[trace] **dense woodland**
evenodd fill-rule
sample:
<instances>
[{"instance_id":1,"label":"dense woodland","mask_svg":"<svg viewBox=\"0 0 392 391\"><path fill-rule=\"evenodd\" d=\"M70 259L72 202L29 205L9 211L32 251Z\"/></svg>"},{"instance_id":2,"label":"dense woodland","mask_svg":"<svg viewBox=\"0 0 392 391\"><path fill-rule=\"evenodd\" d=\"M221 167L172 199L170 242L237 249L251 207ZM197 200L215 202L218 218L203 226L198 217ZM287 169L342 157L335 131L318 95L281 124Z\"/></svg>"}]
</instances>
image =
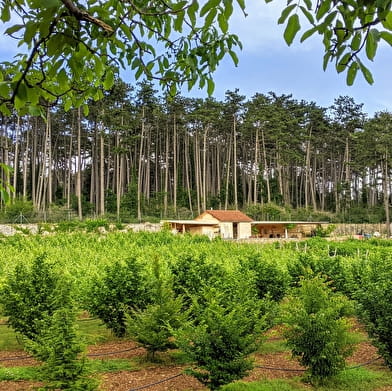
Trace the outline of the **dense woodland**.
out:
<instances>
[{"instance_id":1,"label":"dense woodland","mask_svg":"<svg viewBox=\"0 0 392 391\"><path fill-rule=\"evenodd\" d=\"M391 189L392 113L378 112L371 119L364 113L361 104L346 96L337 97L332 106L324 109L313 102L295 100L294 96L259 93L248 99L237 91L227 91L224 100L161 96L147 81L132 87L119 79L103 100L88 104L88 110L65 108L59 104L46 110L46 118L27 116L2 116L0 132L0 161L12 167L13 172L1 175L14 186L13 203L4 211L30 206L34 211L72 210L78 216L111 214L120 218L138 219L170 217L189 218L208 208L241 209L256 219L308 218L338 221L367 222L389 221L389 208Z\"/></svg>"}]
</instances>

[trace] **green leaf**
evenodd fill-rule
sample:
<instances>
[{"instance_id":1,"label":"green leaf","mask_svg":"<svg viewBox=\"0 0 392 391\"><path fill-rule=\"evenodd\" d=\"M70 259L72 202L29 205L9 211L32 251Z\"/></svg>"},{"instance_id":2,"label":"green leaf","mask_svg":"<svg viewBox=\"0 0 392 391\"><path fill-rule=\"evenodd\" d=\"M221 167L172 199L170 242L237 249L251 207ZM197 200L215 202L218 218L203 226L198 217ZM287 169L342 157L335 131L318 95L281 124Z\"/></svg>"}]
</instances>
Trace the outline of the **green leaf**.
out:
<instances>
[{"instance_id":1,"label":"green leaf","mask_svg":"<svg viewBox=\"0 0 392 391\"><path fill-rule=\"evenodd\" d=\"M18 31L23 28L24 28L24 25L23 25L18 24L14 25L8 28L4 33L5 34L10 35Z\"/></svg>"},{"instance_id":2,"label":"green leaf","mask_svg":"<svg viewBox=\"0 0 392 391\"><path fill-rule=\"evenodd\" d=\"M220 28L223 33L227 33L228 29L228 22L224 14L219 14L218 17L218 23Z\"/></svg>"},{"instance_id":3,"label":"green leaf","mask_svg":"<svg viewBox=\"0 0 392 391\"><path fill-rule=\"evenodd\" d=\"M29 105L28 110L30 115L33 116L37 117L42 115L42 108L38 106L33 105Z\"/></svg>"},{"instance_id":4,"label":"green leaf","mask_svg":"<svg viewBox=\"0 0 392 391\"><path fill-rule=\"evenodd\" d=\"M358 50L362 41L362 37L361 33L357 32L353 37L350 45L351 49L355 51Z\"/></svg>"},{"instance_id":5,"label":"green leaf","mask_svg":"<svg viewBox=\"0 0 392 391\"><path fill-rule=\"evenodd\" d=\"M288 46L289 45L290 46L294 39L297 33L300 29L300 27L299 18L297 14L292 14L294 15L291 15L288 21L286 28L284 32L284 38Z\"/></svg>"},{"instance_id":6,"label":"green leaf","mask_svg":"<svg viewBox=\"0 0 392 391\"><path fill-rule=\"evenodd\" d=\"M2 3L2 6L1 18L0 18L3 23L8 22L10 19L10 13L9 6L5 5L3 5L5 3Z\"/></svg>"},{"instance_id":7,"label":"green leaf","mask_svg":"<svg viewBox=\"0 0 392 391\"><path fill-rule=\"evenodd\" d=\"M319 6L317 10L316 17L317 20L320 20L330 9L331 4L331 0L321 0L321 4Z\"/></svg>"},{"instance_id":8,"label":"green leaf","mask_svg":"<svg viewBox=\"0 0 392 391\"><path fill-rule=\"evenodd\" d=\"M316 32L318 31L318 28L317 27L313 27L313 28L306 31L302 36L300 40L301 43L311 36Z\"/></svg>"},{"instance_id":9,"label":"green leaf","mask_svg":"<svg viewBox=\"0 0 392 391\"><path fill-rule=\"evenodd\" d=\"M236 53L234 51L231 50L230 49L229 54L231 57L236 67L238 65L239 61L238 57Z\"/></svg>"},{"instance_id":10,"label":"green leaf","mask_svg":"<svg viewBox=\"0 0 392 391\"><path fill-rule=\"evenodd\" d=\"M308 19L309 23L314 24L314 20L313 16L305 7L301 6L300 5L300 9L301 9L303 13L306 17Z\"/></svg>"},{"instance_id":11,"label":"green leaf","mask_svg":"<svg viewBox=\"0 0 392 391\"><path fill-rule=\"evenodd\" d=\"M26 43L30 43L35 35L37 31L37 24L32 22L27 22L24 35L24 40Z\"/></svg>"},{"instance_id":12,"label":"green leaf","mask_svg":"<svg viewBox=\"0 0 392 391\"><path fill-rule=\"evenodd\" d=\"M233 9L232 0L224 0L224 5L223 10L224 8L224 14L227 20L229 20L233 12Z\"/></svg>"},{"instance_id":13,"label":"green leaf","mask_svg":"<svg viewBox=\"0 0 392 391\"><path fill-rule=\"evenodd\" d=\"M243 0L237 0L238 5L239 5L242 10L245 10L245 1Z\"/></svg>"},{"instance_id":14,"label":"green leaf","mask_svg":"<svg viewBox=\"0 0 392 391\"><path fill-rule=\"evenodd\" d=\"M351 55L350 53L346 53L338 63L337 62L336 69L338 73L339 73L343 72L346 68Z\"/></svg>"},{"instance_id":15,"label":"green leaf","mask_svg":"<svg viewBox=\"0 0 392 391\"><path fill-rule=\"evenodd\" d=\"M26 85L22 82L21 82L18 87L17 91L16 92L16 96L22 101L26 101L27 97L27 89Z\"/></svg>"},{"instance_id":16,"label":"green leaf","mask_svg":"<svg viewBox=\"0 0 392 391\"><path fill-rule=\"evenodd\" d=\"M207 2L202 8L200 12L200 16L202 17L213 9L217 7L220 3L221 0L208 0Z\"/></svg>"},{"instance_id":17,"label":"green leaf","mask_svg":"<svg viewBox=\"0 0 392 391\"><path fill-rule=\"evenodd\" d=\"M324 29L328 29L337 15L338 13L337 11L333 11L325 18L321 28ZM319 27L320 29L320 26Z\"/></svg>"},{"instance_id":18,"label":"green leaf","mask_svg":"<svg viewBox=\"0 0 392 391\"><path fill-rule=\"evenodd\" d=\"M113 86L114 82L114 76L112 71L111 70L107 70L107 73L105 78L103 82L103 86L105 90L108 90Z\"/></svg>"},{"instance_id":19,"label":"green leaf","mask_svg":"<svg viewBox=\"0 0 392 391\"><path fill-rule=\"evenodd\" d=\"M67 99L64 103L64 108L65 112L67 112L71 109L72 105L72 101L71 99Z\"/></svg>"},{"instance_id":20,"label":"green leaf","mask_svg":"<svg viewBox=\"0 0 392 391\"><path fill-rule=\"evenodd\" d=\"M199 6L197 1L193 1L191 5L187 8L187 14L191 23L191 26L195 26L196 24L196 13L198 9Z\"/></svg>"},{"instance_id":21,"label":"green leaf","mask_svg":"<svg viewBox=\"0 0 392 391\"><path fill-rule=\"evenodd\" d=\"M359 68L357 63L355 62L353 62L350 66L347 72L346 84L350 86L353 85L358 69Z\"/></svg>"},{"instance_id":22,"label":"green leaf","mask_svg":"<svg viewBox=\"0 0 392 391\"><path fill-rule=\"evenodd\" d=\"M385 28L389 30L392 30L392 11L389 11L389 12L386 16L384 21L382 23Z\"/></svg>"},{"instance_id":23,"label":"green leaf","mask_svg":"<svg viewBox=\"0 0 392 391\"><path fill-rule=\"evenodd\" d=\"M371 29L368 34L366 40L366 54L369 60L373 60L375 56L377 50L379 34L377 29Z\"/></svg>"},{"instance_id":24,"label":"green leaf","mask_svg":"<svg viewBox=\"0 0 392 391\"><path fill-rule=\"evenodd\" d=\"M15 96L14 101L14 106L17 111L21 109L25 106L26 102L24 99L21 99L17 96Z\"/></svg>"},{"instance_id":25,"label":"green leaf","mask_svg":"<svg viewBox=\"0 0 392 391\"><path fill-rule=\"evenodd\" d=\"M11 114L11 113L8 107L5 103L4 103L0 105L0 112L4 114L6 116L10 116Z\"/></svg>"},{"instance_id":26,"label":"green leaf","mask_svg":"<svg viewBox=\"0 0 392 391\"><path fill-rule=\"evenodd\" d=\"M176 14L176 18L175 18L173 23L174 29L174 30L178 32L182 32L182 28L184 20L185 12L180 12Z\"/></svg>"},{"instance_id":27,"label":"green leaf","mask_svg":"<svg viewBox=\"0 0 392 391\"><path fill-rule=\"evenodd\" d=\"M36 88L27 88L27 101L32 105L37 105L39 102L40 97L39 90Z\"/></svg>"},{"instance_id":28,"label":"green leaf","mask_svg":"<svg viewBox=\"0 0 392 391\"><path fill-rule=\"evenodd\" d=\"M210 97L213 93L215 88L215 84L212 78L208 78L207 81L207 92Z\"/></svg>"},{"instance_id":29,"label":"green leaf","mask_svg":"<svg viewBox=\"0 0 392 391\"><path fill-rule=\"evenodd\" d=\"M89 106L88 104L84 104L83 107L83 113L85 117L87 117L89 113Z\"/></svg>"},{"instance_id":30,"label":"green leaf","mask_svg":"<svg viewBox=\"0 0 392 391\"><path fill-rule=\"evenodd\" d=\"M362 73L365 79L369 84L373 84L374 82L374 80L372 75L369 69L364 65L363 64L358 58L357 61L357 62Z\"/></svg>"},{"instance_id":31,"label":"green leaf","mask_svg":"<svg viewBox=\"0 0 392 391\"><path fill-rule=\"evenodd\" d=\"M390 44L388 45L392 45L392 33L386 31L382 31L381 33L380 31L380 38L381 38L388 43Z\"/></svg>"},{"instance_id":32,"label":"green leaf","mask_svg":"<svg viewBox=\"0 0 392 391\"><path fill-rule=\"evenodd\" d=\"M10 90L9 83L5 82L0 82L0 96L6 98L8 98L10 93Z\"/></svg>"},{"instance_id":33,"label":"green leaf","mask_svg":"<svg viewBox=\"0 0 392 391\"><path fill-rule=\"evenodd\" d=\"M331 58L331 54L328 50L328 52L326 52L323 58L323 70L325 71L327 69L328 63L328 61L329 63Z\"/></svg>"},{"instance_id":34,"label":"green leaf","mask_svg":"<svg viewBox=\"0 0 392 391\"><path fill-rule=\"evenodd\" d=\"M296 3L287 7L283 10L279 19L278 20L278 24L283 24L286 20L289 15L293 9L297 7Z\"/></svg>"},{"instance_id":35,"label":"green leaf","mask_svg":"<svg viewBox=\"0 0 392 391\"><path fill-rule=\"evenodd\" d=\"M212 25L216 16L217 12L216 8L213 8L208 14L205 19L205 26L206 28Z\"/></svg>"},{"instance_id":36,"label":"green leaf","mask_svg":"<svg viewBox=\"0 0 392 391\"><path fill-rule=\"evenodd\" d=\"M143 67L141 63L140 64L137 70L136 69L135 78L137 81L141 76L143 73Z\"/></svg>"}]
</instances>

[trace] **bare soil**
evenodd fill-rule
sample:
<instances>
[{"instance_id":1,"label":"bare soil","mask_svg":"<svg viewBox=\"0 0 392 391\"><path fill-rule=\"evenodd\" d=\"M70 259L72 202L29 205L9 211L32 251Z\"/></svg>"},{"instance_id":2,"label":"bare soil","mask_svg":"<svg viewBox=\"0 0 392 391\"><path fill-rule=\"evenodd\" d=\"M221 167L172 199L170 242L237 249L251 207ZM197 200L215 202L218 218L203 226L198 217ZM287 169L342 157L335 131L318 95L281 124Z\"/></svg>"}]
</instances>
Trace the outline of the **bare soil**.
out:
<instances>
[{"instance_id":1,"label":"bare soil","mask_svg":"<svg viewBox=\"0 0 392 391\"><path fill-rule=\"evenodd\" d=\"M186 366L172 365L144 364L143 369L132 371L122 371L101 374L101 391L128 391L144 389L154 391L188 391L207 390L197 380L182 373ZM303 368L294 360L290 356L288 352L262 354L255 355L256 368L243 381L250 381L280 378L292 378L303 374ZM141 358L145 356L144 348L138 348L134 342L111 342L90 347L88 351L89 355L106 353L106 355L97 357L107 359L131 359L137 357ZM348 360L349 365L357 365L375 360L378 356L376 348L367 342L362 342L357 347L356 351ZM0 354L1 366L15 366L38 365L36 361L29 359L15 359L11 361L1 361L6 358L25 357L24 351L10 352L1 351ZM32 390L41 384L25 381L1 381L0 386L0 391L23 391ZM367 365L377 368L383 367L382 360L377 360ZM392 391L392 387L385 387L376 391ZM153 383L155 385L148 387L143 387ZM114 354L111 352L119 352Z\"/></svg>"}]
</instances>

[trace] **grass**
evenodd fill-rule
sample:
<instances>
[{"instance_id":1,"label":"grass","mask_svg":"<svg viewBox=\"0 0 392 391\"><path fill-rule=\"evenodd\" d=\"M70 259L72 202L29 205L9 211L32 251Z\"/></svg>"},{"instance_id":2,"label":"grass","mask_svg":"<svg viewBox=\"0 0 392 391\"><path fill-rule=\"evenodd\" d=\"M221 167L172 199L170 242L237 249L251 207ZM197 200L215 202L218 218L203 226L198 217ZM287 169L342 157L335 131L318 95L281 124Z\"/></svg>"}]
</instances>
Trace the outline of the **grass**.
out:
<instances>
[{"instance_id":1,"label":"grass","mask_svg":"<svg viewBox=\"0 0 392 391\"><path fill-rule=\"evenodd\" d=\"M392 386L392 374L388 371L375 371L361 367L362 368L348 369L342 372L323 386L316 388L321 391L328 391L332 390L337 391L371 391L386 386Z\"/></svg>"},{"instance_id":2,"label":"grass","mask_svg":"<svg viewBox=\"0 0 392 391\"><path fill-rule=\"evenodd\" d=\"M104 342L115 339L110 331L106 327L99 319L95 319L91 320L81 320L77 321L78 328L84 340L87 345L91 345ZM4 324L0 324L0 350L8 351L12 351L19 350L23 349L23 344L21 340L13 330Z\"/></svg>"},{"instance_id":3,"label":"grass","mask_svg":"<svg viewBox=\"0 0 392 391\"><path fill-rule=\"evenodd\" d=\"M89 374L102 373L115 372L124 370L129 371L138 369L136 366L132 365L130 361L125 359L114 359L110 360L87 360L86 364L87 368ZM40 371L39 367L35 366L17 367L0 367L0 381L17 381L21 380L34 381L38 381L42 380L40 376Z\"/></svg>"},{"instance_id":4,"label":"grass","mask_svg":"<svg viewBox=\"0 0 392 391\"><path fill-rule=\"evenodd\" d=\"M111 340L115 339L115 338L109 329L103 324L101 320L97 319L93 319L91 320L79 320L77 323L80 332L83 336L85 340L88 345L105 342Z\"/></svg>"},{"instance_id":5,"label":"grass","mask_svg":"<svg viewBox=\"0 0 392 391\"><path fill-rule=\"evenodd\" d=\"M243 382L238 382L222 387L222 391L296 391L303 390L326 391L375 391L387 386L392 386L392 376L390 372L384 371L375 371L363 368L356 368L358 369L344 371L340 374L323 385L312 385L304 383L300 378L296 378L285 380L280 379L259 381L247 383Z\"/></svg>"},{"instance_id":6,"label":"grass","mask_svg":"<svg viewBox=\"0 0 392 391\"><path fill-rule=\"evenodd\" d=\"M289 351L286 343L285 339L277 339L273 340L268 340L262 343L259 349L258 348L258 353L263 354L277 353L282 352Z\"/></svg>"},{"instance_id":7,"label":"grass","mask_svg":"<svg viewBox=\"0 0 392 391\"><path fill-rule=\"evenodd\" d=\"M23 346L19 340L18 339L14 331L6 325L4 324L0 324L0 350L10 351L19 350L23 348Z\"/></svg>"},{"instance_id":8,"label":"grass","mask_svg":"<svg viewBox=\"0 0 392 391\"><path fill-rule=\"evenodd\" d=\"M233 383L226 386L222 387L222 391L292 391L305 390L304 386L296 383L291 380L290 381L278 380L264 380L266 381L250 382L252 383L239 382Z\"/></svg>"}]
</instances>

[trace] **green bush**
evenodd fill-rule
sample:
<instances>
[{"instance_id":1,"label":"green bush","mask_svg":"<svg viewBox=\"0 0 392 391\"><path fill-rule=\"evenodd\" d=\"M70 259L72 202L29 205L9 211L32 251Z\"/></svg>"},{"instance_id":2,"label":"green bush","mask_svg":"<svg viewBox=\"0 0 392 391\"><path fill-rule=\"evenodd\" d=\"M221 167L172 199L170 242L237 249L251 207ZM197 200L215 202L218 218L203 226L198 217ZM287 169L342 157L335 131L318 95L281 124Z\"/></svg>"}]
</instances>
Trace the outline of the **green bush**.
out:
<instances>
[{"instance_id":1,"label":"green bush","mask_svg":"<svg viewBox=\"0 0 392 391\"><path fill-rule=\"evenodd\" d=\"M392 275L392 261L389 259L378 259L364 266L364 270L360 280L357 285L357 290L354 294L354 298L358 301L359 305L358 313L360 317L365 323L369 334L388 367L392 369L392 291L391 287Z\"/></svg>"},{"instance_id":2,"label":"green bush","mask_svg":"<svg viewBox=\"0 0 392 391\"><path fill-rule=\"evenodd\" d=\"M285 295L290 283L290 277L287 272L287 271L282 268L275 262L265 260L261 255L252 255L241 261L241 266L244 271L250 270L255 273L255 281L258 297L261 299L268 297L277 302L281 300Z\"/></svg>"},{"instance_id":3,"label":"green bush","mask_svg":"<svg viewBox=\"0 0 392 391\"><path fill-rule=\"evenodd\" d=\"M205 253L180 253L170 265L170 268L173 275L173 288L176 295L184 297L185 304L189 305L192 297L198 295L198 294L204 286L212 286L219 285L223 279L225 272L221 265L214 264L208 260ZM192 242L197 239L191 238Z\"/></svg>"},{"instance_id":4,"label":"green bush","mask_svg":"<svg viewBox=\"0 0 392 391\"><path fill-rule=\"evenodd\" d=\"M86 360L84 354L85 348L75 330L75 313L71 306L66 306L56 310L43 329L35 341L28 341L26 345L29 352L36 358L44 362L39 369L43 381L48 384L40 390L46 390L89 391L97 390L97 381L87 376L88 369L86 365Z\"/></svg>"},{"instance_id":5,"label":"green bush","mask_svg":"<svg viewBox=\"0 0 392 391\"><path fill-rule=\"evenodd\" d=\"M300 363L307 368L309 380L314 383L319 383L337 374L345 368L345 359L353 352L353 340L349 332L349 322L343 317L349 307L349 302L344 296L334 293L331 288L319 277L308 280L303 280L283 308L283 317L287 329L284 334L294 357L297 357Z\"/></svg>"},{"instance_id":6,"label":"green bush","mask_svg":"<svg viewBox=\"0 0 392 391\"><path fill-rule=\"evenodd\" d=\"M6 207L5 213L7 218L10 222L17 223L15 222L22 223L26 223L28 219L32 217L34 213L34 207L32 201L29 201L21 199L17 199L10 203Z\"/></svg>"},{"instance_id":7,"label":"green bush","mask_svg":"<svg viewBox=\"0 0 392 391\"><path fill-rule=\"evenodd\" d=\"M61 277L54 272L52 264L47 262L44 254L34 259L33 263L29 266L22 264L18 264L12 274L7 277L4 283L1 287L0 302L3 308L3 315L8 317L8 323L15 331L30 339L35 340L48 319L53 315L55 311L66 304L58 301L59 290L62 289Z\"/></svg>"},{"instance_id":8,"label":"green bush","mask_svg":"<svg viewBox=\"0 0 392 391\"><path fill-rule=\"evenodd\" d=\"M333 287L340 291L340 292L347 293L348 289L347 282L348 274L348 270L345 266L345 259L340 256L330 256L324 252L320 254L316 252L307 252L305 253L296 253L296 256L292 262L288 262L287 267L292 280L292 285L297 286L302 278L313 277L317 275L321 275L331 281Z\"/></svg>"},{"instance_id":9,"label":"green bush","mask_svg":"<svg viewBox=\"0 0 392 391\"><path fill-rule=\"evenodd\" d=\"M105 219L86 219L84 222L84 226L87 232L93 232L98 230L98 228L102 227L106 229L104 230L109 230L109 224L107 220Z\"/></svg>"},{"instance_id":10,"label":"green bush","mask_svg":"<svg viewBox=\"0 0 392 391\"><path fill-rule=\"evenodd\" d=\"M146 277L143 273L142 265L138 262L136 258L131 257L124 263L118 261L106 267L101 278L92 280L86 304L86 308L95 316L99 317L105 324L115 335L120 337L125 335L126 329L126 319L131 310L136 308L140 309L144 309L149 302L147 294L147 282Z\"/></svg>"},{"instance_id":11,"label":"green bush","mask_svg":"<svg viewBox=\"0 0 392 391\"><path fill-rule=\"evenodd\" d=\"M132 312L127 323L127 328L128 334L147 350L147 355L150 360L155 360L155 352L164 351L175 346L172 339L174 330L178 329L186 320L187 314L182 311L183 303L181 297L175 297L172 288L172 284L170 276L168 272L164 270L158 259L156 259L154 265L152 286L150 296L152 303L148 305L145 309L137 309Z\"/></svg>"},{"instance_id":12,"label":"green bush","mask_svg":"<svg viewBox=\"0 0 392 391\"><path fill-rule=\"evenodd\" d=\"M60 232L72 232L77 231L83 228L83 222L82 222L78 220L67 220L65 221L61 221L58 223L57 224L55 228L55 231Z\"/></svg>"},{"instance_id":13,"label":"green bush","mask_svg":"<svg viewBox=\"0 0 392 391\"><path fill-rule=\"evenodd\" d=\"M216 289L205 289L200 295L202 299L200 304L197 297L192 305L196 307L193 311L198 316L182 327L179 331L175 332L176 342L190 361L194 362L197 367L189 369L186 372L195 377L211 390L215 390L226 384L242 378L253 368L253 362L248 358L249 354L257 350L259 345L261 332L265 328L264 315L260 309L259 300L252 296L245 285L236 300L228 300L226 296Z\"/></svg>"}]
</instances>

